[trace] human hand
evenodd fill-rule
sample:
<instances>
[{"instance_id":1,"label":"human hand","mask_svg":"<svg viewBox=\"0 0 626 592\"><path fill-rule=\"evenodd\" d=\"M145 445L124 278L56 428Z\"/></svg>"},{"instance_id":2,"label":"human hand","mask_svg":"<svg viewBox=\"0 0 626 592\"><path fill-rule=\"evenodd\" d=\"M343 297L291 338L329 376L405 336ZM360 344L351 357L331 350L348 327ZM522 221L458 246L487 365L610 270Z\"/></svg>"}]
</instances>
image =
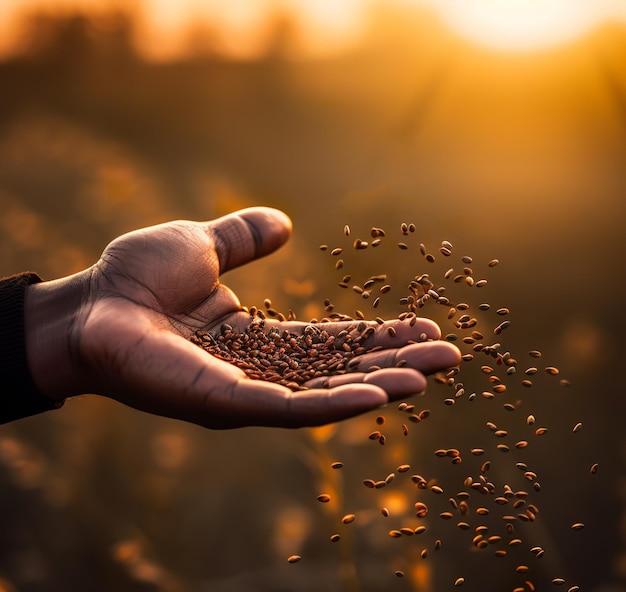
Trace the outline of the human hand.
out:
<instances>
[{"instance_id":1,"label":"human hand","mask_svg":"<svg viewBox=\"0 0 626 592\"><path fill-rule=\"evenodd\" d=\"M363 356L363 363L382 367L374 372L354 372L308 383L309 389L295 392L275 383L248 378L238 367L212 356L188 340L197 329L217 333L224 322L242 331L251 320L233 293L219 281L220 274L273 252L289 238L292 222L276 209L253 207L206 223L178 221L130 232L109 243L97 264L73 276L29 286L26 299L26 336L28 361L35 381L42 393L54 400L85 393L105 395L137 409L214 428L227 428L255 425L293 427L324 424L365 412L389 401L424 391L428 374L460 363L459 349L440 339L440 328L431 320L419 319L413 325L397 320L378 326L368 341L368 348L380 345L383 349ZM354 328L355 322L324 323L324 329L331 334ZM299 332L306 323L267 323ZM424 332L430 341L406 344ZM392 340L386 329L391 324L397 331ZM407 360L402 369L394 366L399 359Z\"/></svg>"}]
</instances>

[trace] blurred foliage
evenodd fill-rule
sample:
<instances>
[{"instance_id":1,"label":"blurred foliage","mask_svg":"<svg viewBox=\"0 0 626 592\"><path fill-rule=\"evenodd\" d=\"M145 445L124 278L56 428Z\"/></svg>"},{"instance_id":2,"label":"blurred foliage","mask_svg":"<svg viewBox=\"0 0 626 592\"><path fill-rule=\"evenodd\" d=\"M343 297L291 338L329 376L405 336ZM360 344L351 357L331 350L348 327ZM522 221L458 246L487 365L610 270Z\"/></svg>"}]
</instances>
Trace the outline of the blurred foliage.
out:
<instances>
[{"instance_id":1,"label":"blurred foliage","mask_svg":"<svg viewBox=\"0 0 626 592\"><path fill-rule=\"evenodd\" d=\"M546 518L537 529L552 558L545 569L564 569L589 591L621 590L626 584L623 419L626 411L620 366L624 318L624 237L626 48L623 28L609 25L577 43L544 54L498 55L452 39L431 16L396 8L376 11L369 37L357 50L320 61L290 61L288 23L280 20L265 54L252 61L231 61L213 50L208 38L185 60L157 64L140 59L131 45L134 21L122 12L105 17L35 15L28 21L22 53L0 64L0 261L4 275L30 268L51 279L89 266L109 240L128 230L175 218L208 219L255 203L283 208L295 221L292 243L274 256L229 274L226 280L248 306L270 296L279 310L294 309L300 318L322 317L325 296L350 315L363 302L335 285L344 273L318 244L341 244L346 222L364 239L374 224L398 235L401 221L417 224L416 240L434 249L446 238L482 262L498 256L503 262L486 294L494 305L511 307L517 328L508 339L517 352L539 347L575 384L564 394L533 394L533 408L557 427L550 449L532 458L544 467L546 483L569 493L562 498L545 496ZM452 537L451 551L432 561L409 561L415 546L399 547L380 530L381 517L361 479L386 474L403 461L449 478L431 454L445 436L472 446L484 429L479 412L446 407L416 436L381 447L366 438L375 425L375 413L329 428L291 432L254 429L217 433L138 413L91 396L69 401L63 410L4 426L0 432L0 488L4 523L0 537L0 589L39 592L82 590L236 591L243 590L440 590L460 566L477 576L492 568L494 581L513 588L508 576L469 553L463 537ZM349 252L345 265L355 277L387 272L397 286L424 270L415 245L408 252ZM590 544L582 545L555 534L571 506L584 509ZM342 512L359 509L359 520L338 545L327 542ZM582 417L590 449L570 444L565 432ZM415 500L400 486L384 502L400 514ZM601 462L597 480L579 479L572 468ZM426 402L439 409L443 386L433 384ZM314 500L319 491L332 491L336 500L326 508ZM392 570L408 560L407 578L395 579ZM399 308L388 302L376 314L396 315ZM300 552L306 559L291 567L285 557ZM341 473L328 468L335 458L346 463Z\"/></svg>"}]
</instances>

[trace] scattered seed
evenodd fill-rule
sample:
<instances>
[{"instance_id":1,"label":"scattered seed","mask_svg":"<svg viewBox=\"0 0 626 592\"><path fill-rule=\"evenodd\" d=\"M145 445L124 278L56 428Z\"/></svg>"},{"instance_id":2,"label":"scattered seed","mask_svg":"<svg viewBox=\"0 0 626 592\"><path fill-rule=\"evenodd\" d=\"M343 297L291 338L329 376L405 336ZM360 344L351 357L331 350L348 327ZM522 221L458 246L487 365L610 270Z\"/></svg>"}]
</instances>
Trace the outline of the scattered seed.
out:
<instances>
[{"instance_id":1,"label":"scattered seed","mask_svg":"<svg viewBox=\"0 0 626 592\"><path fill-rule=\"evenodd\" d=\"M300 555L293 555L289 557L288 557L287 561L290 563L295 563L299 562L302 559Z\"/></svg>"},{"instance_id":2,"label":"scattered seed","mask_svg":"<svg viewBox=\"0 0 626 592\"><path fill-rule=\"evenodd\" d=\"M349 513L349 514L344 515L341 520L343 524L348 524L354 521L356 516L353 514Z\"/></svg>"},{"instance_id":3,"label":"scattered seed","mask_svg":"<svg viewBox=\"0 0 626 592\"><path fill-rule=\"evenodd\" d=\"M571 527L572 530L582 530L584 527L584 523L580 522L579 522L572 524Z\"/></svg>"},{"instance_id":4,"label":"scattered seed","mask_svg":"<svg viewBox=\"0 0 626 592\"><path fill-rule=\"evenodd\" d=\"M454 585L455 587L459 587L463 585L465 581L466 580L462 577L460 577L455 580Z\"/></svg>"},{"instance_id":5,"label":"scattered seed","mask_svg":"<svg viewBox=\"0 0 626 592\"><path fill-rule=\"evenodd\" d=\"M594 463L591 467L590 469L590 473L592 474L596 474L599 468L599 464L598 463Z\"/></svg>"},{"instance_id":6,"label":"scattered seed","mask_svg":"<svg viewBox=\"0 0 626 592\"><path fill-rule=\"evenodd\" d=\"M320 502L325 503L329 502L331 500L331 496L327 494L321 494L317 496L317 500Z\"/></svg>"},{"instance_id":7,"label":"scattered seed","mask_svg":"<svg viewBox=\"0 0 626 592\"><path fill-rule=\"evenodd\" d=\"M337 461L332 463L331 464L331 468L335 469L339 469L343 467L344 466L342 462Z\"/></svg>"}]
</instances>

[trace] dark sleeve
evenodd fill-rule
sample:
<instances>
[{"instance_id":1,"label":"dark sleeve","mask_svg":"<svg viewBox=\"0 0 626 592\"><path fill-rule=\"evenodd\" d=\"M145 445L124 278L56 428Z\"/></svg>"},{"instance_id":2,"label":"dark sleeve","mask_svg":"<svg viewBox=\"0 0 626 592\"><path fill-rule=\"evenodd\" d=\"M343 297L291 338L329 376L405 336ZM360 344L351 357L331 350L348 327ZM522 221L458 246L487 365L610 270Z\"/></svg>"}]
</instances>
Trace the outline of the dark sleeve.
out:
<instances>
[{"instance_id":1,"label":"dark sleeve","mask_svg":"<svg viewBox=\"0 0 626 592\"><path fill-rule=\"evenodd\" d=\"M53 401L43 396L38 390L31 376L27 361L25 339L24 312L25 293L28 285L43 281L37 274L28 272L0 279L0 424L60 407L62 402Z\"/></svg>"}]
</instances>

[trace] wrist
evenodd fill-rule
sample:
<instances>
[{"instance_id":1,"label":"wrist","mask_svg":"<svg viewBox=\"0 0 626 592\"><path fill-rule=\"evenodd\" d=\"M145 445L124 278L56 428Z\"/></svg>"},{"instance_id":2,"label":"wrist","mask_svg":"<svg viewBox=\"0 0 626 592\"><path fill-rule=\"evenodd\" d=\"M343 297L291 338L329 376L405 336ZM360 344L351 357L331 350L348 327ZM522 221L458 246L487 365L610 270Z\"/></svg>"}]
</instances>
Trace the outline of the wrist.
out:
<instances>
[{"instance_id":1,"label":"wrist","mask_svg":"<svg viewBox=\"0 0 626 592\"><path fill-rule=\"evenodd\" d=\"M38 283L28 286L25 297L24 315L26 350L27 359L33 381L43 396L53 401L59 402L72 395L82 394L82 372L78 347L80 319L88 289L88 270L68 277L46 282Z\"/></svg>"}]
</instances>

